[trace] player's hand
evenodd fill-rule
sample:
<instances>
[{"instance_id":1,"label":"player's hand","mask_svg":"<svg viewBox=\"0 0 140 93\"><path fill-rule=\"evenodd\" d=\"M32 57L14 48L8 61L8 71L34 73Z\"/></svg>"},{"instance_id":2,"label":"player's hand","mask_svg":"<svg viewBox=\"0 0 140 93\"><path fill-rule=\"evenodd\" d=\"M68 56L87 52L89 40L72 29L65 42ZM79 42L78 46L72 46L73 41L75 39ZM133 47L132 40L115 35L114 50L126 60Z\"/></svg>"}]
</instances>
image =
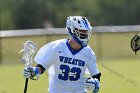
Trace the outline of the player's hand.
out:
<instances>
[{"instance_id":1,"label":"player's hand","mask_svg":"<svg viewBox=\"0 0 140 93\"><path fill-rule=\"evenodd\" d=\"M87 78L85 82L85 86L88 91L92 91L93 93L97 93L99 91L100 83L98 79L94 78L95 79L91 78Z\"/></svg>"},{"instance_id":2,"label":"player's hand","mask_svg":"<svg viewBox=\"0 0 140 93\"><path fill-rule=\"evenodd\" d=\"M31 67L33 68L29 67L25 67L23 73L24 78L29 78L34 80L36 80L32 77L37 76L37 79L39 79L39 69L36 67Z\"/></svg>"}]
</instances>

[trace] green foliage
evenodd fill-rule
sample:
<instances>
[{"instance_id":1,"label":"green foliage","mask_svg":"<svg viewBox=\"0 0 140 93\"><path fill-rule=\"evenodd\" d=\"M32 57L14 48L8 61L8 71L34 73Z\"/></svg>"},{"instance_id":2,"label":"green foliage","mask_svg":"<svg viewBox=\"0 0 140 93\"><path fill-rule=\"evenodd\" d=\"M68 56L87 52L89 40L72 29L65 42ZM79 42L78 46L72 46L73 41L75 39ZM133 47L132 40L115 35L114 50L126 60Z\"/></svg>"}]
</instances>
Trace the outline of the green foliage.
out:
<instances>
[{"instance_id":1,"label":"green foliage","mask_svg":"<svg viewBox=\"0 0 140 93\"><path fill-rule=\"evenodd\" d=\"M110 25L129 25L140 24L140 19L137 17L140 16L140 1L138 0L114 0L116 1L112 0L98 0L97 3L98 1L98 5L100 5L100 14L96 17L100 18L98 22L102 22L98 24L101 25L105 25L103 24Z\"/></svg>"},{"instance_id":2,"label":"green foliage","mask_svg":"<svg viewBox=\"0 0 140 93\"><path fill-rule=\"evenodd\" d=\"M12 10L11 11L13 3L10 1L9 2L6 0L1 0L0 3L0 30L3 29L15 29L15 24L14 26L13 18L14 18Z\"/></svg>"},{"instance_id":3,"label":"green foliage","mask_svg":"<svg viewBox=\"0 0 140 93\"><path fill-rule=\"evenodd\" d=\"M45 17L44 16L46 15L45 8L45 2L46 4L45 0L20 0L20 1L18 0L17 3L18 4L14 6L15 11L14 12L15 20L14 18L15 22L16 26L17 24L18 29L23 28L30 28L43 27L43 22Z\"/></svg>"},{"instance_id":4,"label":"green foliage","mask_svg":"<svg viewBox=\"0 0 140 93\"><path fill-rule=\"evenodd\" d=\"M1 5L0 17L1 23L1 29L23 29L36 28L40 28L44 27L45 23L48 23L55 27L65 27L65 23L67 16L74 15L80 15L85 16L88 18L92 25L135 25L140 24L140 0L92 0L2 0L0 1Z\"/></svg>"},{"instance_id":5,"label":"green foliage","mask_svg":"<svg viewBox=\"0 0 140 93\"><path fill-rule=\"evenodd\" d=\"M14 17L10 14L12 14L10 11L6 11L0 14L0 30L3 29L14 29L15 27L15 26L13 22L13 18L11 17Z\"/></svg>"}]
</instances>

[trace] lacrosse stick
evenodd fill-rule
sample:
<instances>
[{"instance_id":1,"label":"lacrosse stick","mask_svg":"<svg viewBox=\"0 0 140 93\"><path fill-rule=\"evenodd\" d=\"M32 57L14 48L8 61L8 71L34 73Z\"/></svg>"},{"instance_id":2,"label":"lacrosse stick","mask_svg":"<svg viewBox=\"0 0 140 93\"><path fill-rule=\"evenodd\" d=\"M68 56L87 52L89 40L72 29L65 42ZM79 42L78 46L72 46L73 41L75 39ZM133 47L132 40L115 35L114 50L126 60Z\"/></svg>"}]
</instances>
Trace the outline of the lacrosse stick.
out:
<instances>
[{"instance_id":1,"label":"lacrosse stick","mask_svg":"<svg viewBox=\"0 0 140 93\"><path fill-rule=\"evenodd\" d=\"M32 60L35 53L37 49L36 46L32 41L29 40L25 42L23 46L23 49L18 53L23 53L23 55L20 61L22 61L20 62L25 64L25 67L27 67L31 68L33 64L33 60ZM28 84L28 78L26 78L24 90L24 93L26 93Z\"/></svg>"},{"instance_id":2,"label":"lacrosse stick","mask_svg":"<svg viewBox=\"0 0 140 93\"><path fill-rule=\"evenodd\" d=\"M140 36L139 35L135 35L131 40L131 46L132 50L136 53L134 54L137 54L137 51L140 50Z\"/></svg>"}]
</instances>

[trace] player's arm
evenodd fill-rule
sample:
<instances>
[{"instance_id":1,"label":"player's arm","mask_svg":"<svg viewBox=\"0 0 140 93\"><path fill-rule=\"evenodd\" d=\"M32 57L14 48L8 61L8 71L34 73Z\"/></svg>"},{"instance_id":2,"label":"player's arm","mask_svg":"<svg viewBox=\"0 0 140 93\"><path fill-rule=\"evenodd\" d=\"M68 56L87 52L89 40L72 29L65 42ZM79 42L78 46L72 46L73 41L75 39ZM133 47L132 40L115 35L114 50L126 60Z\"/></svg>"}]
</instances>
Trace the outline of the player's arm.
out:
<instances>
[{"instance_id":1,"label":"player's arm","mask_svg":"<svg viewBox=\"0 0 140 93\"><path fill-rule=\"evenodd\" d=\"M93 92L93 93L97 93L99 91L100 85L100 80L101 74L98 69L96 62L96 58L94 54L93 55L91 62L89 62L88 66L87 64L88 68L88 69L90 73L91 77L87 78L85 81L85 85L86 89Z\"/></svg>"},{"instance_id":2,"label":"player's arm","mask_svg":"<svg viewBox=\"0 0 140 93\"><path fill-rule=\"evenodd\" d=\"M42 75L46 69L47 70L53 63L54 65L54 62L56 62L55 56L57 55L55 51L56 50L54 44L46 44L48 45L43 46L37 53L34 59L34 61L35 61L37 65L35 67L29 68L24 68L24 73L23 73L25 78L29 78L33 79L33 77L37 76L38 79L41 73Z\"/></svg>"},{"instance_id":3,"label":"player's arm","mask_svg":"<svg viewBox=\"0 0 140 93\"><path fill-rule=\"evenodd\" d=\"M38 64L34 67L25 67L24 69L24 73L23 74L25 78L29 78L34 80L35 75L36 76L38 80L40 76L40 74L43 74L45 70L45 69L42 65Z\"/></svg>"},{"instance_id":4,"label":"player's arm","mask_svg":"<svg viewBox=\"0 0 140 93\"><path fill-rule=\"evenodd\" d=\"M39 74L43 74L45 72L45 68L40 64L37 64L36 66L39 70Z\"/></svg>"},{"instance_id":5,"label":"player's arm","mask_svg":"<svg viewBox=\"0 0 140 93\"><path fill-rule=\"evenodd\" d=\"M100 82L101 73L99 73L92 76L93 80L95 78L99 80Z\"/></svg>"}]
</instances>

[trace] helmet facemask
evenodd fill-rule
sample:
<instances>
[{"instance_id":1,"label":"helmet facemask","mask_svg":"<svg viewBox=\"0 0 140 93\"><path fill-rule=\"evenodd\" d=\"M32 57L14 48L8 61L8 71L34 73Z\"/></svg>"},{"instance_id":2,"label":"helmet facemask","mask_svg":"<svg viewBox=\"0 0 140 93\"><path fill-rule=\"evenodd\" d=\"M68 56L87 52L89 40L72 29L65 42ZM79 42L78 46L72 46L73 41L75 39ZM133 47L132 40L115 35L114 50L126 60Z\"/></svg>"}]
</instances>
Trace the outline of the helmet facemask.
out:
<instances>
[{"instance_id":1,"label":"helmet facemask","mask_svg":"<svg viewBox=\"0 0 140 93\"><path fill-rule=\"evenodd\" d=\"M82 41L81 45L82 43L82 46L87 46L89 40L91 36L92 31L85 30L81 30L77 28L74 28L73 30L73 34L81 43Z\"/></svg>"}]
</instances>

